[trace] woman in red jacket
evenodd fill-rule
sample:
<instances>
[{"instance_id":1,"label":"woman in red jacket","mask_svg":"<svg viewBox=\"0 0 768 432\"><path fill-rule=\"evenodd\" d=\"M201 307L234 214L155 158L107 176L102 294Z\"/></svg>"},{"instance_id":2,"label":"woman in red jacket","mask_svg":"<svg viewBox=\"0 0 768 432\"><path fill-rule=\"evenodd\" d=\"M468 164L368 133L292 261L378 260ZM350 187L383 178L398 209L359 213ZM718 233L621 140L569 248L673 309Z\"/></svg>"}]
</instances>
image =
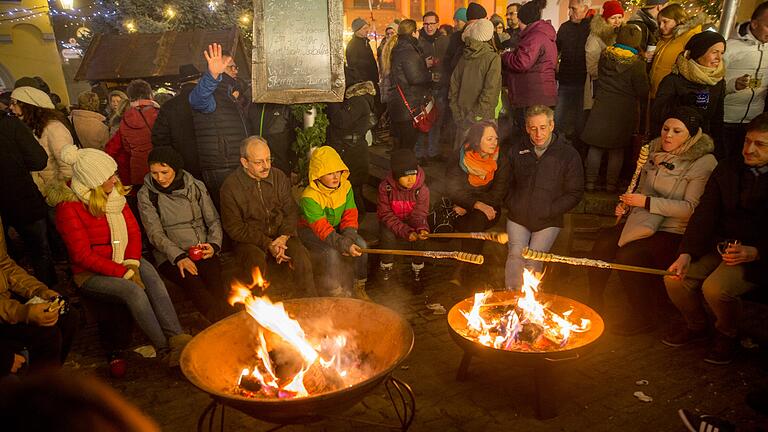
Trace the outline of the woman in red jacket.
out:
<instances>
[{"instance_id":1,"label":"woman in red jacket","mask_svg":"<svg viewBox=\"0 0 768 432\"><path fill-rule=\"evenodd\" d=\"M62 150L62 158L74 166L71 186L55 199L57 203L56 223L68 250L76 285L90 295L126 304L136 322L158 351L160 357L166 359L170 366L176 366L183 347L192 337L184 334L171 301L162 280L152 265L141 257L141 241L138 223L126 203L125 196L128 192L116 175L117 164L111 157L102 151L94 149L76 149L73 145Z\"/></svg>"}]
</instances>

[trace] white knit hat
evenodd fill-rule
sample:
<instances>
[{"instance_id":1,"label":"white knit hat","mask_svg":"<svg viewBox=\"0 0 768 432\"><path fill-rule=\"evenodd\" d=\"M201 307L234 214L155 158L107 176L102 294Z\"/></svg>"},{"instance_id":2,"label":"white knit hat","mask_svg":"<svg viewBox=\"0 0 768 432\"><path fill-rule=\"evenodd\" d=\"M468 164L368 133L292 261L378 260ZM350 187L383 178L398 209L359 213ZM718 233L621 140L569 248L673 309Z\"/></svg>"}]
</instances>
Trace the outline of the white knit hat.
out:
<instances>
[{"instance_id":1,"label":"white knit hat","mask_svg":"<svg viewBox=\"0 0 768 432\"><path fill-rule=\"evenodd\" d=\"M54 109L55 107L48 94L36 88L28 86L24 86L15 88L11 94L11 98L28 104L43 108Z\"/></svg>"},{"instance_id":2,"label":"white knit hat","mask_svg":"<svg viewBox=\"0 0 768 432\"><path fill-rule=\"evenodd\" d=\"M471 39L483 42L491 40L495 31L493 23L490 20L483 18L471 22L465 26L462 36L462 40Z\"/></svg>"},{"instance_id":3,"label":"white knit hat","mask_svg":"<svg viewBox=\"0 0 768 432\"><path fill-rule=\"evenodd\" d=\"M102 150L91 148L78 149L77 147L70 145L61 150L61 158L64 162L72 165L72 183L79 183L89 189L93 189L101 185L116 173L117 169L117 165L114 159Z\"/></svg>"}]
</instances>

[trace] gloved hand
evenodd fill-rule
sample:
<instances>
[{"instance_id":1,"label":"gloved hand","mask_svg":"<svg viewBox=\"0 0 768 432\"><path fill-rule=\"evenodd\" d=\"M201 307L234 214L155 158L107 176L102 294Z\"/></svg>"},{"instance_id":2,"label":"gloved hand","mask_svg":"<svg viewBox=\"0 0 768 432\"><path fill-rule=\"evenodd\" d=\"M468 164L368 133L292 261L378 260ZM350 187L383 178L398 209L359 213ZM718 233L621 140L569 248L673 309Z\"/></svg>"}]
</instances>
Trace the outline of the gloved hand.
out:
<instances>
[{"instance_id":1,"label":"gloved hand","mask_svg":"<svg viewBox=\"0 0 768 432\"><path fill-rule=\"evenodd\" d=\"M140 272L138 266L134 265L125 265L128 270L128 271L133 273L128 279L135 283L143 290L145 289L145 286L142 279L141 280Z\"/></svg>"}]
</instances>

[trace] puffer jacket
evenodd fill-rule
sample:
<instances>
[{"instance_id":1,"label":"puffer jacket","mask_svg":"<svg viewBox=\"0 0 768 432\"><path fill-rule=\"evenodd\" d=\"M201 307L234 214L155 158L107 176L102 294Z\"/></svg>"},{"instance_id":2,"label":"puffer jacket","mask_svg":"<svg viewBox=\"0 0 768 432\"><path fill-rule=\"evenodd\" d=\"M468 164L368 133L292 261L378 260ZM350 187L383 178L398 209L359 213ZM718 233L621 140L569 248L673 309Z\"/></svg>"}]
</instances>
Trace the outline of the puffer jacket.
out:
<instances>
[{"instance_id":1,"label":"puffer jacket","mask_svg":"<svg viewBox=\"0 0 768 432\"><path fill-rule=\"evenodd\" d=\"M585 44L585 61L587 73L585 84L584 97L584 109L587 110L592 108L594 102L595 92L594 85L599 76L599 62L602 54L608 46L614 45L616 38L616 29L609 25L605 19L600 16L595 16L590 23L590 32Z\"/></svg>"},{"instance_id":2,"label":"puffer jacket","mask_svg":"<svg viewBox=\"0 0 768 432\"><path fill-rule=\"evenodd\" d=\"M61 150L65 147L74 143L72 136L68 127L64 124L56 120L52 120L44 128L41 136L36 138L47 154L48 158L46 166L43 170L32 172L33 180L42 194L46 196L50 188L57 182L63 182L71 178L72 174L72 167L61 159Z\"/></svg>"},{"instance_id":3,"label":"puffer jacket","mask_svg":"<svg viewBox=\"0 0 768 432\"><path fill-rule=\"evenodd\" d=\"M501 60L489 43L467 38L462 56L452 75L449 94L449 103L454 118L457 122L470 121L495 120L495 110L498 103L501 90Z\"/></svg>"},{"instance_id":4,"label":"puffer jacket","mask_svg":"<svg viewBox=\"0 0 768 432\"><path fill-rule=\"evenodd\" d=\"M412 188L407 189L400 185L397 180L393 178L391 173L379 184L378 191L377 216L380 222L397 236L404 239L408 237L411 233L429 229L427 221L427 216L429 211L430 195L429 189L425 183L426 175L422 169L418 168L416 181Z\"/></svg>"},{"instance_id":5,"label":"puffer jacket","mask_svg":"<svg viewBox=\"0 0 768 432\"><path fill-rule=\"evenodd\" d=\"M182 169L177 175L182 175L184 186L169 193L160 192L153 182L151 174L145 176L144 185L138 193L138 204L141 221L148 238L153 247L156 263L159 264L167 260L174 264L186 257L189 248L200 243L209 243L217 250L221 248L223 234L220 218L204 184Z\"/></svg>"},{"instance_id":6,"label":"puffer jacket","mask_svg":"<svg viewBox=\"0 0 768 432\"><path fill-rule=\"evenodd\" d=\"M502 63L504 70L504 81L507 87L511 106L515 108L521 108L539 104L553 107L557 102L557 88L555 76L557 61L556 31L549 21L539 20L527 26L520 34L520 40L516 50L502 54Z\"/></svg>"},{"instance_id":7,"label":"puffer jacket","mask_svg":"<svg viewBox=\"0 0 768 432\"><path fill-rule=\"evenodd\" d=\"M583 166L578 152L560 135L553 134L551 143L540 159L536 157L533 144L527 136L522 136L514 143L509 152L510 170L507 200L508 219L527 228L531 233L550 227L562 227L564 214L576 206L583 196L584 186Z\"/></svg>"},{"instance_id":8,"label":"puffer jacket","mask_svg":"<svg viewBox=\"0 0 768 432\"><path fill-rule=\"evenodd\" d=\"M105 125L106 118L101 114L89 110L73 109L69 118L83 148L94 148L103 150L109 138L109 128Z\"/></svg>"},{"instance_id":9,"label":"puffer jacket","mask_svg":"<svg viewBox=\"0 0 768 432\"><path fill-rule=\"evenodd\" d=\"M724 102L724 123L748 123L755 117L763 112L768 88L768 56L765 52L768 47L756 39L747 26L739 26L737 31L733 32L727 43L727 48L723 58L726 68L726 94ZM753 79L762 74L762 79L758 87L745 89L737 91L735 87L735 81L746 73Z\"/></svg>"},{"instance_id":10,"label":"puffer jacket","mask_svg":"<svg viewBox=\"0 0 768 432\"><path fill-rule=\"evenodd\" d=\"M713 139L704 133L699 140L689 149L681 155L671 155L661 150L661 138L654 139L649 145L650 151L648 162L643 166L637 192L650 197L650 213L666 216L657 230L678 234L683 234L704 190L711 173L717 165L717 161L713 155L714 145ZM673 167L657 165L654 161L656 155L663 155L665 163L669 163Z\"/></svg>"},{"instance_id":11,"label":"puffer jacket","mask_svg":"<svg viewBox=\"0 0 768 432\"><path fill-rule=\"evenodd\" d=\"M431 92L432 78L427 68L416 39L409 35L400 35L397 40L397 44L392 50L391 55L389 100L388 105L391 120L397 122L406 122L412 120L412 116L408 111L402 98L397 89L398 84L402 91L411 109L417 111L426 101Z\"/></svg>"},{"instance_id":12,"label":"puffer jacket","mask_svg":"<svg viewBox=\"0 0 768 432\"><path fill-rule=\"evenodd\" d=\"M704 24L707 20L705 14L700 14L687 22L674 28L672 37L668 39L659 38L655 53L649 74L650 78L651 91L650 95L651 99L655 98L656 93L661 80L671 72L674 65L679 54L684 51L685 46L692 36L701 32Z\"/></svg>"},{"instance_id":13,"label":"puffer jacket","mask_svg":"<svg viewBox=\"0 0 768 432\"><path fill-rule=\"evenodd\" d=\"M590 22L600 18L585 18L579 23L575 23L569 20L561 24L557 32L557 40L556 40L560 62L558 73L558 80L561 85L579 85L584 82L586 76L585 49L587 39L590 33Z\"/></svg>"},{"instance_id":14,"label":"puffer jacket","mask_svg":"<svg viewBox=\"0 0 768 432\"><path fill-rule=\"evenodd\" d=\"M105 152L112 156L118 164L118 173L124 185L142 185L145 176L149 171L147 158L153 147L152 142L152 128L157 118L159 111L159 105L151 100L138 100L131 103L131 107L126 110L121 121L118 131L110 140L105 147Z\"/></svg>"},{"instance_id":15,"label":"puffer jacket","mask_svg":"<svg viewBox=\"0 0 768 432\"><path fill-rule=\"evenodd\" d=\"M29 299L35 296L46 298L56 294L50 290L41 282L29 274L12 260L7 252L4 230L0 220L0 323L9 324L23 323L27 321L30 306L23 304L12 297L19 296L25 299Z\"/></svg>"}]
</instances>

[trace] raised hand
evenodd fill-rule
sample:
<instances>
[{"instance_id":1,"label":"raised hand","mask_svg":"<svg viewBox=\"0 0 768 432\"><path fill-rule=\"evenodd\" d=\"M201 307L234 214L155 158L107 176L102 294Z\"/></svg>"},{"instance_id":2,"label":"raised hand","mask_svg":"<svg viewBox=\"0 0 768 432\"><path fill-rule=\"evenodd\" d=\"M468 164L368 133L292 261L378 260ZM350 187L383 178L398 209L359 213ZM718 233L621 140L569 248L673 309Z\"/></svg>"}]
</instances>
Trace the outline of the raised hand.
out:
<instances>
[{"instance_id":1,"label":"raised hand","mask_svg":"<svg viewBox=\"0 0 768 432\"><path fill-rule=\"evenodd\" d=\"M209 45L207 51L204 51L204 56L208 65L208 71L214 78L218 79L221 74L226 70L226 60L222 56L222 49L220 44L215 43Z\"/></svg>"}]
</instances>

